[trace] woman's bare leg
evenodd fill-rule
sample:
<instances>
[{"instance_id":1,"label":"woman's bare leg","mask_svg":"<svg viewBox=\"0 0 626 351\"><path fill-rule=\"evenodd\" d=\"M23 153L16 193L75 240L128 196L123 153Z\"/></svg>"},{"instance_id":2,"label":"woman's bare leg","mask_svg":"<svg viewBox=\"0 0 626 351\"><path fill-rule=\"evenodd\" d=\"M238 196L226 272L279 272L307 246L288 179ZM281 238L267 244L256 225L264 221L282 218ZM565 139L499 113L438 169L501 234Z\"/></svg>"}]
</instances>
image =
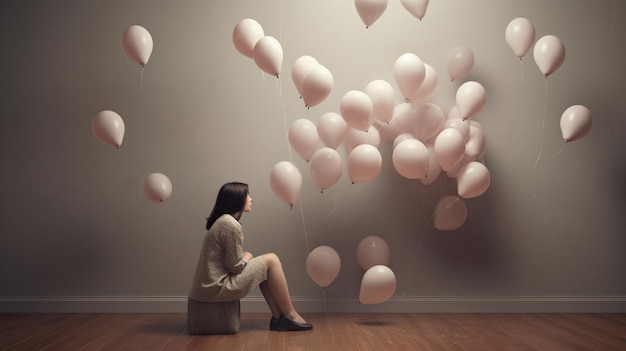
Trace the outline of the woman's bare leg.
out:
<instances>
[{"instance_id":1,"label":"woman's bare leg","mask_svg":"<svg viewBox=\"0 0 626 351\"><path fill-rule=\"evenodd\" d=\"M306 323L306 321L297 313L292 304L285 275L280 260L276 254L271 253L262 255L268 268L267 287L270 294L281 312L293 320L299 323Z\"/></svg>"},{"instance_id":2,"label":"woman's bare leg","mask_svg":"<svg viewBox=\"0 0 626 351\"><path fill-rule=\"evenodd\" d=\"M272 315L276 318L280 317L281 311L272 294L267 283L267 281L265 281L259 285L261 291L271 311Z\"/></svg>"}]
</instances>

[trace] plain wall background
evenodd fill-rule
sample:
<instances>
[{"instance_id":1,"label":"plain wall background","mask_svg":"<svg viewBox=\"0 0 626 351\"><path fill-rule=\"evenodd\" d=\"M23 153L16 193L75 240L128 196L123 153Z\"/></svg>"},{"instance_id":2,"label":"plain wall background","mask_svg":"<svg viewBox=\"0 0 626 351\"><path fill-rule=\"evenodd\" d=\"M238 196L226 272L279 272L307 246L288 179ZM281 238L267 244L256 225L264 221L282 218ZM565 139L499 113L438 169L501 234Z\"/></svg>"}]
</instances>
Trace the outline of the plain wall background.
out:
<instances>
[{"instance_id":1,"label":"plain wall background","mask_svg":"<svg viewBox=\"0 0 626 351\"><path fill-rule=\"evenodd\" d=\"M397 0L391 0L384 14L366 30L352 1L66 1L16 1L0 3L0 112L0 298L17 300L38 297L186 297L205 230L203 226L220 186L231 179L250 183L254 212L244 215L245 248L256 254L275 251L283 260L294 299L322 299L322 291L308 276L304 266L308 251L322 244L334 247L342 259L341 273L324 294L355 307L363 271L356 261L356 245L367 235L381 235L391 247L390 267L398 280L394 298L455 297L624 299L626 258L626 169L622 152L626 146L625 63L626 3L620 0L480 1L432 0L422 22L410 15ZM456 231L436 232L431 222L434 205L441 196L455 193L455 182L443 175L429 187L401 177L391 166L391 139L382 141L383 168L377 178L365 184L351 184L345 173L337 184L320 194L312 180L308 165L288 145L285 126L300 117L316 121L325 112L339 112L339 100L349 90L362 90L373 79L384 79L396 86L392 71L396 58L410 51L437 70L439 82L432 100L448 111L454 104L455 91L463 81L477 80L487 88L488 106L474 119L483 124L487 139L485 162L491 173L491 187L481 197L465 200L470 212L466 224ZM535 66L531 50L520 63L503 39L507 23L519 15L532 20L539 38L553 33L565 43L567 56L561 68L546 80ZM251 17L282 44L284 59L280 80L263 73L252 60L235 51L231 35L236 22ZM328 99L306 111L290 77L291 64L301 55L311 55L333 73L335 84ZM304 176L301 203L290 209L272 193L268 177L274 163L291 159ZM125 57L120 48L121 33L133 23L146 27L154 39L154 50L145 70ZM125 142L119 150L100 144L92 135L91 122L96 113L107 108L119 112L126 124ZM559 119L567 106L585 104L594 114L593 130L586 138L566 145L560 136ZM458 45L470 46L476 56L473 71L459 82L448 81L445 56ZM163 204L150 203L142 193L143 178L154 171L166 174L173 183L173 197Z\"/></svg>"}]
</instances>

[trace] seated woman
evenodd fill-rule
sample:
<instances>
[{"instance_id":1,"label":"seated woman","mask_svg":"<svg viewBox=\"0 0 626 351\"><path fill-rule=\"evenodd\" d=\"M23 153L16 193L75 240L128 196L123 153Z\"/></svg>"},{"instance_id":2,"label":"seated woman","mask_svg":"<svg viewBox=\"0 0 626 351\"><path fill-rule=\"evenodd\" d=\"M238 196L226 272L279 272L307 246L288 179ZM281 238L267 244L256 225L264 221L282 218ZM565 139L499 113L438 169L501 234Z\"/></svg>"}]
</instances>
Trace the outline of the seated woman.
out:
<instances>
[{"instance_id":1,"label":"seated woman","mask_svg":"<svg viewBox=\"0 0 626 351\"><path fill-rule=\"evenodd\" d=\"M247 184L238 182L230 182L223 185L219 191L214 207L207 220L206 227L208 231L204 240L189 297L190 300L205 302L219 302L239 300L247 295L254 287L258 285L271 311L270 330L291 331L312 329L312 325L306 322L293 307L282 265L277 254L269 253L255 257L249 252L243 252L243 231L239 220L244 212L251 212L252 201Z\"/></svg>"}]
</instances>

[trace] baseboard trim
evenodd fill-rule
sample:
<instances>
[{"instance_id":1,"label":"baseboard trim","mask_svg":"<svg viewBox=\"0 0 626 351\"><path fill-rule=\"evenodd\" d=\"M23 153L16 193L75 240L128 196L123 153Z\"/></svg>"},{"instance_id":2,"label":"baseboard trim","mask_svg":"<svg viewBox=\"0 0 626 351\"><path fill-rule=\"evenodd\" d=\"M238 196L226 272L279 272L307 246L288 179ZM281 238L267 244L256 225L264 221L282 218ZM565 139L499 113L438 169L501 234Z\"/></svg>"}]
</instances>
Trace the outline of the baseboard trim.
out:
<instances>
[{"instance_id":1,"label":"baseboard trim","mask_svg":"<svg viewBox=\"0 0 626 351\"><path fill-rule=\"evenodd\" d=\"M361 305L356 298L297 297L293 299L295 307L302 313L626 313L626 296L595 296L591 297L393 297L383 303L374 305ZM0 297L0 313L186 313L187 297ZM263 313L269 311L262 297L254 296L242 299L242 312L247 313Z\"/></svg>"}]
</instances>

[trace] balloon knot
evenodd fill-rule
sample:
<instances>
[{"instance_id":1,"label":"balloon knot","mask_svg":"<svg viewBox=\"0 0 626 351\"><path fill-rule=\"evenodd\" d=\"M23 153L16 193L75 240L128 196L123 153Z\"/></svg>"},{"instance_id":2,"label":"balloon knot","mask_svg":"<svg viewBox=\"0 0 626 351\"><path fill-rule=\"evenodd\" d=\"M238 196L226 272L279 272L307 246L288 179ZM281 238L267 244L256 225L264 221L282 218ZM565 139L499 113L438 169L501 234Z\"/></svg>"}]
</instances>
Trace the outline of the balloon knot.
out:
<instances>
[{"instance_id":1,"label":"balloon knot","mask_svg":"<svg viewBox=\"0 0 626 351\"><path fill-rule=\"evenodd\" d=\"M293 209L293 204L290 204L290 209Z\"/></svg>"}]
</instances>

